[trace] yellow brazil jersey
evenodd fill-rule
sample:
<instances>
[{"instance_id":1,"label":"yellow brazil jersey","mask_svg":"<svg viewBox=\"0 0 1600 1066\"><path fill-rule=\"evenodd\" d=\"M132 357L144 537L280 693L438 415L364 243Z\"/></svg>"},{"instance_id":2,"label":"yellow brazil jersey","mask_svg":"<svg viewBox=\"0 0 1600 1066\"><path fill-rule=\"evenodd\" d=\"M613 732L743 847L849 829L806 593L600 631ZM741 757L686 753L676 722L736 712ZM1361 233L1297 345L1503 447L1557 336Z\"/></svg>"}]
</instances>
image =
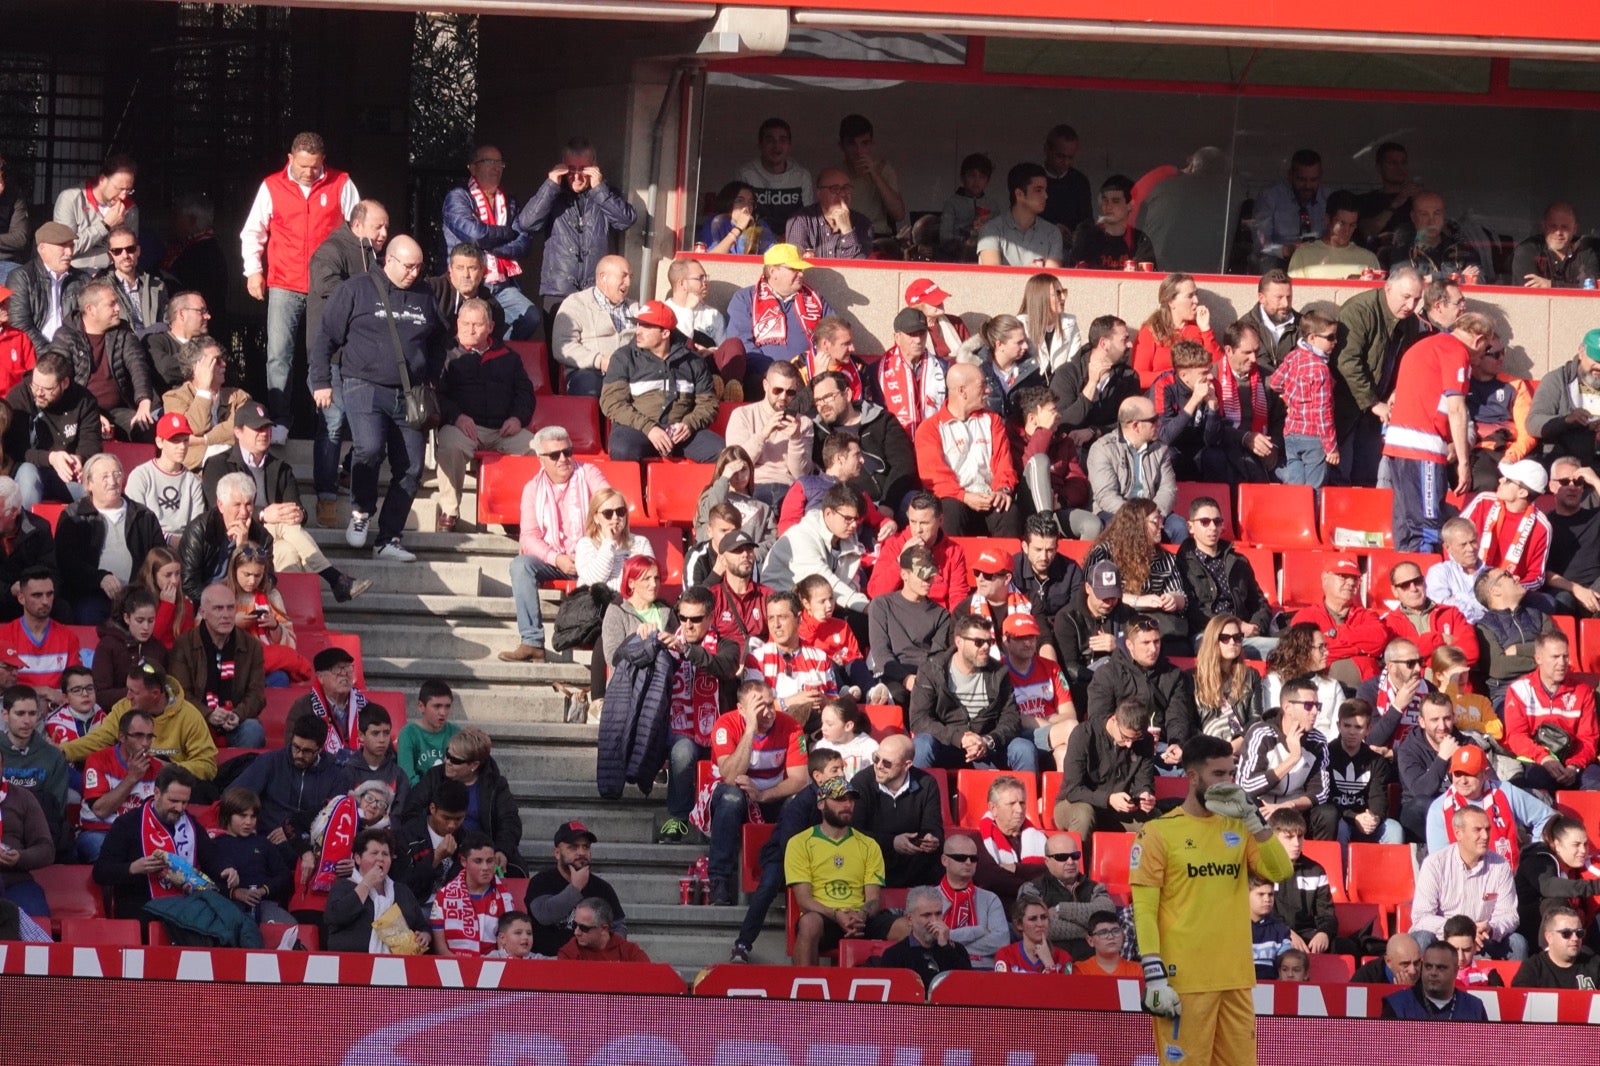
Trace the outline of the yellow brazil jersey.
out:
<instances>
[{"instance_id":1,"label":"yellow brazil jersey","mask_svg":"<svg viewBox=\"0 0 1600 1066\"><path fill-rule=\"evenodd\" d=\"M1275 836L1259 844L1238 820L1217 816L1193 817L1180 808L1145 824L1130 854L1130 884L1135 890L1136 920L1141 931L1140 951L1156 950L1145 943L1149 915L1139 915L1139 887L1158 888L1160 901L1155 918L1159 936L1159 953L1168 970L1170 983L1179 992L1210 992L1254 987L1256 980L1252 957L1248 874L1252 872L1269 881L1280 882L1293 875L1292 864Z\"/></svg>"},{"instance_id":2,"label":"yellow brazil jersey","mask_svg":"<svg viewBox=\"0 0 1600 1066\"><path fill-rule=\"evenodd\" d=\"M865 904L865 885L883 886L885 882L885 865L880 846L869 836L848 829L842 839L835 841L824 834L820 826L791 838L787 844L785 856L785 877L787 885L810 884L814 899L826 906L839 909L858 910Z\"/></svg>"}]
</instances>

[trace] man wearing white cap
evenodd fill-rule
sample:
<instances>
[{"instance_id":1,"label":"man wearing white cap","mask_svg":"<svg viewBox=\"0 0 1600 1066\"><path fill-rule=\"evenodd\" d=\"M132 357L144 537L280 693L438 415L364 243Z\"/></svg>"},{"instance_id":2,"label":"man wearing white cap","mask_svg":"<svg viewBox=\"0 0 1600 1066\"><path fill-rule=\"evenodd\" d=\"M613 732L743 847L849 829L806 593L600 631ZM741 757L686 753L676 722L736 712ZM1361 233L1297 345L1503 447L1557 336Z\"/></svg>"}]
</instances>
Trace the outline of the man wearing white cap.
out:
<instances>
[{"instance_id":1,"label":"man wearing white cap","mask_svg":"<svg viewBox=\"0 0 1600 1066\"><path fill-rule=\"evenodd\" d=\"M1463 510L1461 516L1472 523L1479 536L1479 555L1484 566L1503 568L1532 593L1543 586L1552 531L1548 520L1534 503L1548 488L1548 474L1540 463L1530 458L1498 465L1501 479L1496 491L1475 496Z\"/></svg>"},{"instance_id":2,"label":"man wearing white cap","mask_svg":"<svg viewBox=\"0 0 1600 1066\"><path fill-rule=\"evenodd\" d=\"M742 353L745 361L743 391L752 394L757 392L768 365L775 361L789 362L808 350L818 323L833 312L827 301L804 281L803 272L810 266L796 246L787 243L774 245L764 253L762 277L753 285L735 292L728 305L727 337L715 358L724 378L732 378L731 356Z\"/></svg>"}]
</instances>

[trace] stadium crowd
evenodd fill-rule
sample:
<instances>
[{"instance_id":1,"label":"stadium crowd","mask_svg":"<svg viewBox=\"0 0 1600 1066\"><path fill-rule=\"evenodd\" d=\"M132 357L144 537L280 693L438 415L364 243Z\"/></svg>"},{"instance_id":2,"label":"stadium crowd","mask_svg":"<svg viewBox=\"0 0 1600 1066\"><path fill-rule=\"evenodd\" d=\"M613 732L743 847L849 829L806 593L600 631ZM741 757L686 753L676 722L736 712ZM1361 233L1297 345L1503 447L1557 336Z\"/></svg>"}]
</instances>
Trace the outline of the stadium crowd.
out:
<instances>
[{"instance_id":1,"label":"stadium crowd","mask_svg":"<svg viewBox=\"0 0 1600 1066\"><path fill-rule=\"evenodd\" d=\"M1259 973L1308 976L1316 954L1363 954L1374 931L1340 928L1328 872L1301 844L1415 846L1422 855L1409 925L1364 972L1379 982L1417 984L1416 1011L1442 1010L1423 969L1435 941L1455 949L1464 985L1491 979L1481 960L1533 957L1516 980L1592 988L1595 896L1584 823L1558 811L1563 791L1600 789L1600 720L1570 632L1600 611L1600 329L1536 386L1502 372L1503 342L1461 288L1486 270L1452 235L1439 194L1411 184L1400 145L1379 148L1380 190L1327 194L1312 151L1255 204L1259 303L1235 323L1213 323L1189 274L1167 273L1145 322L1072 312L1056 267L1153 269L1168 259L1145 231L1185 180L1105 179L1094 213L1070 127L1050 131L1044 163L1012 167L1003 204L989 197L990 161L967 159L939 239L979 263L1037 267L1017 306L970 328L931 278L909 284L880 358L856 352L853 324L805 281L812 258L865 258L897 238L907 208L866 118L845 118L840 163L811 174L789 157L789 127L775 118L700 236L708 251L750 255L749 284L713 307L700 260L674 258L659 300L612 247L638 215L584 139L573 139L525 205L508 197L499 149L480 144L443 206L444 272L424 279L427 254L303 132L261 186L239 239L247 292L266 304L265 398L230 385L225 351L205 330L223 256L208 230L142 269L132 159L114 155L84 188L65 191L5 280L0 561L10 595L0 628L0 894L36 932L50 910L35 871L86 862L122 917L171 919L203 875L234 902L209 923L317 921L333 950L637 960L622 899L590 866L595 834L575 820L555 831L552 860L524 882L521 820L487 733L452 722L453 692L437 678L387 706L366 692L349 651L300 641L278 575L316 573L339 602L367 591L318 551L281 445L291 428L294 352L303 344L315 407L315 521L333 528L348 476L347 545L396 564L417 558L401 543L434 429L441 531L465 530L459 501L476 452L536 457L522 494L512 584L520 641L502 660L538 664L563 642L595 649L579 713L601 704L600 793L667 777L661 844L707 844L711 903L737 905L745 824L771 825L732 959L746 962L773 900L791 890L797 964L856 939L889 940L884 965L1138 975L1125 901L1089 876L1103 834L1134 833L1182 800L1184 747L1204 735L1231 745L1241 785L1295 861L1292 878L1255 887L1251 918ZM1375 523L1322 557L1305 602L1287 602L1267 540L1235 544L1234 488L1389 489ZM668 461L705 471L681 579L631 525L631 504L601 465ZM544 339L552 392L597 403L609 454L577 455L568 425L536 422L541 394L515 345ZM1576 285L1596 272L1569 210L1556 204L1530 247L1524 284ZM1294 279L1384 274L1332 314L1295 310ZM948 773L990 770L981 816L953 832ZM547 636L539 594L576 587ZM543 241L537 295L517 280L534 238ZM272 690L303 688L285 715ZM98 627L90 655L74 626Z\"/></svg>"}]
</instances>

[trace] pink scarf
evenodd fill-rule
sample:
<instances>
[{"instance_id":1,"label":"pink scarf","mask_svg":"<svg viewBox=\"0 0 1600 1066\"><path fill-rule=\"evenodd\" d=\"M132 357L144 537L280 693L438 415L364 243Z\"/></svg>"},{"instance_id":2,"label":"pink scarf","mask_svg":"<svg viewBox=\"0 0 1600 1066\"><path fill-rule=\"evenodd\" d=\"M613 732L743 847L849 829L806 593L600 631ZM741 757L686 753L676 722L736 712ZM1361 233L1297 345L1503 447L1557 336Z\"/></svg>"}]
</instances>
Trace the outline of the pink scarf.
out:
<instances>
[{"instance_id":1,"label":"pink scarf","mask_svg":"<svg viewBox=\"0 0 1600 1066\"><path fill-rule=\"evenodd\" d=\"M1223 414L1235 428L1246 428L1241 425L1242 414L1238 379L1225 359L1217 362L1214 376L1217 382ZM1258 366L1253 364L1248 375L1249 388L1252 399L1252 411L1249 431L1258 434L1265 434L1267 426L1267 403L1265 387Z\"/></svg>"},{"instance_id":2,"label":"pink scarf","mask_svg":"<svg viewBox=\"0 0 1600 1066\"><path fill-rule=\"evenodd\" d=\"M1033 860L1044 861L1046 838L1045 834L1025 819L1019 834L1022 851L1020 856L1004 833L1000 830L991 813L986 812L980 822L979 830L985 845L996 862L1003 865Z\"/></svg>"},{"instance_id":3,"label":"pink scarf","mask_svg":"<svg viewBox=\"0 0 1600 1066\"><path fill-rule=\"evenodd\" d=\"M787 344L787 312L764 278L756 283L752 307L752 332L755 345L759 347ZM803 284L791 300L807 339L812 336L816 327L824 316L823 300L808 286Z\"/></svg>"},{"instance_id":4,"label":"pink scarf","mask_svg":"<svg viewBox=\"0 0 1600 1066\"><path fill-rule=\"evenodd\" d=\"M558 554L569 554L575 550L576 536L571 544L557 543L555 539L565 527L560 520L563 510L578 518L575 529L578 536L582 536L583 518L586 514L592 493L587 479L583 474L583 465L575 463L571 479L559 489L542 470L533 480L535 523L548 544Z\"/></svg>"},{"instance_id":5,"label":"pink scarf","mask_svg":"<svg viewBox=\"0 0 1600 1066\"><path fill-rule=\"evenodd\" d=\"M911 433L925 420L933 416L943 405L946 393L945 378L946 363L931 354L926 354L915 371L899 352L897 346L889 349L878 364L879 384L887 410Z\"/></svg>"},{"instance_id":6,"label":"pink scarf","mask_svg":"<svg viewBox=\"0 0 1600 1066\"><path fill-rule=\"evenodd\" d=\"M494 191L492 204L474 177L468 179L467 190L474 203L479 220L487 225L498 226L508 226L508 204L503 190L498 188ZM500 257L491 253L486 255L486 283L492 284L511 279L522 273L522 267L514 260Z\"/></svg>"},{"instance_id":7,"label":"pink scarf","mask_svg":"<svg viewBox=\"0 0 1600 1066\"><path fill-rule=\"evenodd\" d=\"M969 884L965 890L954 890L945 876L938 884L939 890L948 903L942 919L948 928L953 929L975 926L977 922L975 885Z\"/></svg>"}]
</instances>

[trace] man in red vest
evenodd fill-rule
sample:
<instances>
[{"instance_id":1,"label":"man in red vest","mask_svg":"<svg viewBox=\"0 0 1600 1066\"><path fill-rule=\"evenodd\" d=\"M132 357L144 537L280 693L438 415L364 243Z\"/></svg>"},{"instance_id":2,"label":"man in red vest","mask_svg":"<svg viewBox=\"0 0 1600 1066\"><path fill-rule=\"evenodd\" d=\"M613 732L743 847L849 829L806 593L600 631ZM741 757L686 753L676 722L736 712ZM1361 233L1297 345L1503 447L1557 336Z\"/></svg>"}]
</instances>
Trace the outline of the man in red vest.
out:
<instances>
[{"instance_id":1,"label":"man in red vest","mask_svg":"<svg viewBox=\"0 0 1600 1066\"><path fill-rule=\"evenodd\" d=\"M309 286L309 264L313 253L328 235L345 221L361 197L346 173L325 166L325 145L320 135L303 131L293 139L284 169L268 176L262 183L240 235L246 286L252 298L267 301L267 369L268 405L274 425L273 443L282 443L292 422L290 382L297 336L303 323Z\"/></svg>"}]
</instances>

